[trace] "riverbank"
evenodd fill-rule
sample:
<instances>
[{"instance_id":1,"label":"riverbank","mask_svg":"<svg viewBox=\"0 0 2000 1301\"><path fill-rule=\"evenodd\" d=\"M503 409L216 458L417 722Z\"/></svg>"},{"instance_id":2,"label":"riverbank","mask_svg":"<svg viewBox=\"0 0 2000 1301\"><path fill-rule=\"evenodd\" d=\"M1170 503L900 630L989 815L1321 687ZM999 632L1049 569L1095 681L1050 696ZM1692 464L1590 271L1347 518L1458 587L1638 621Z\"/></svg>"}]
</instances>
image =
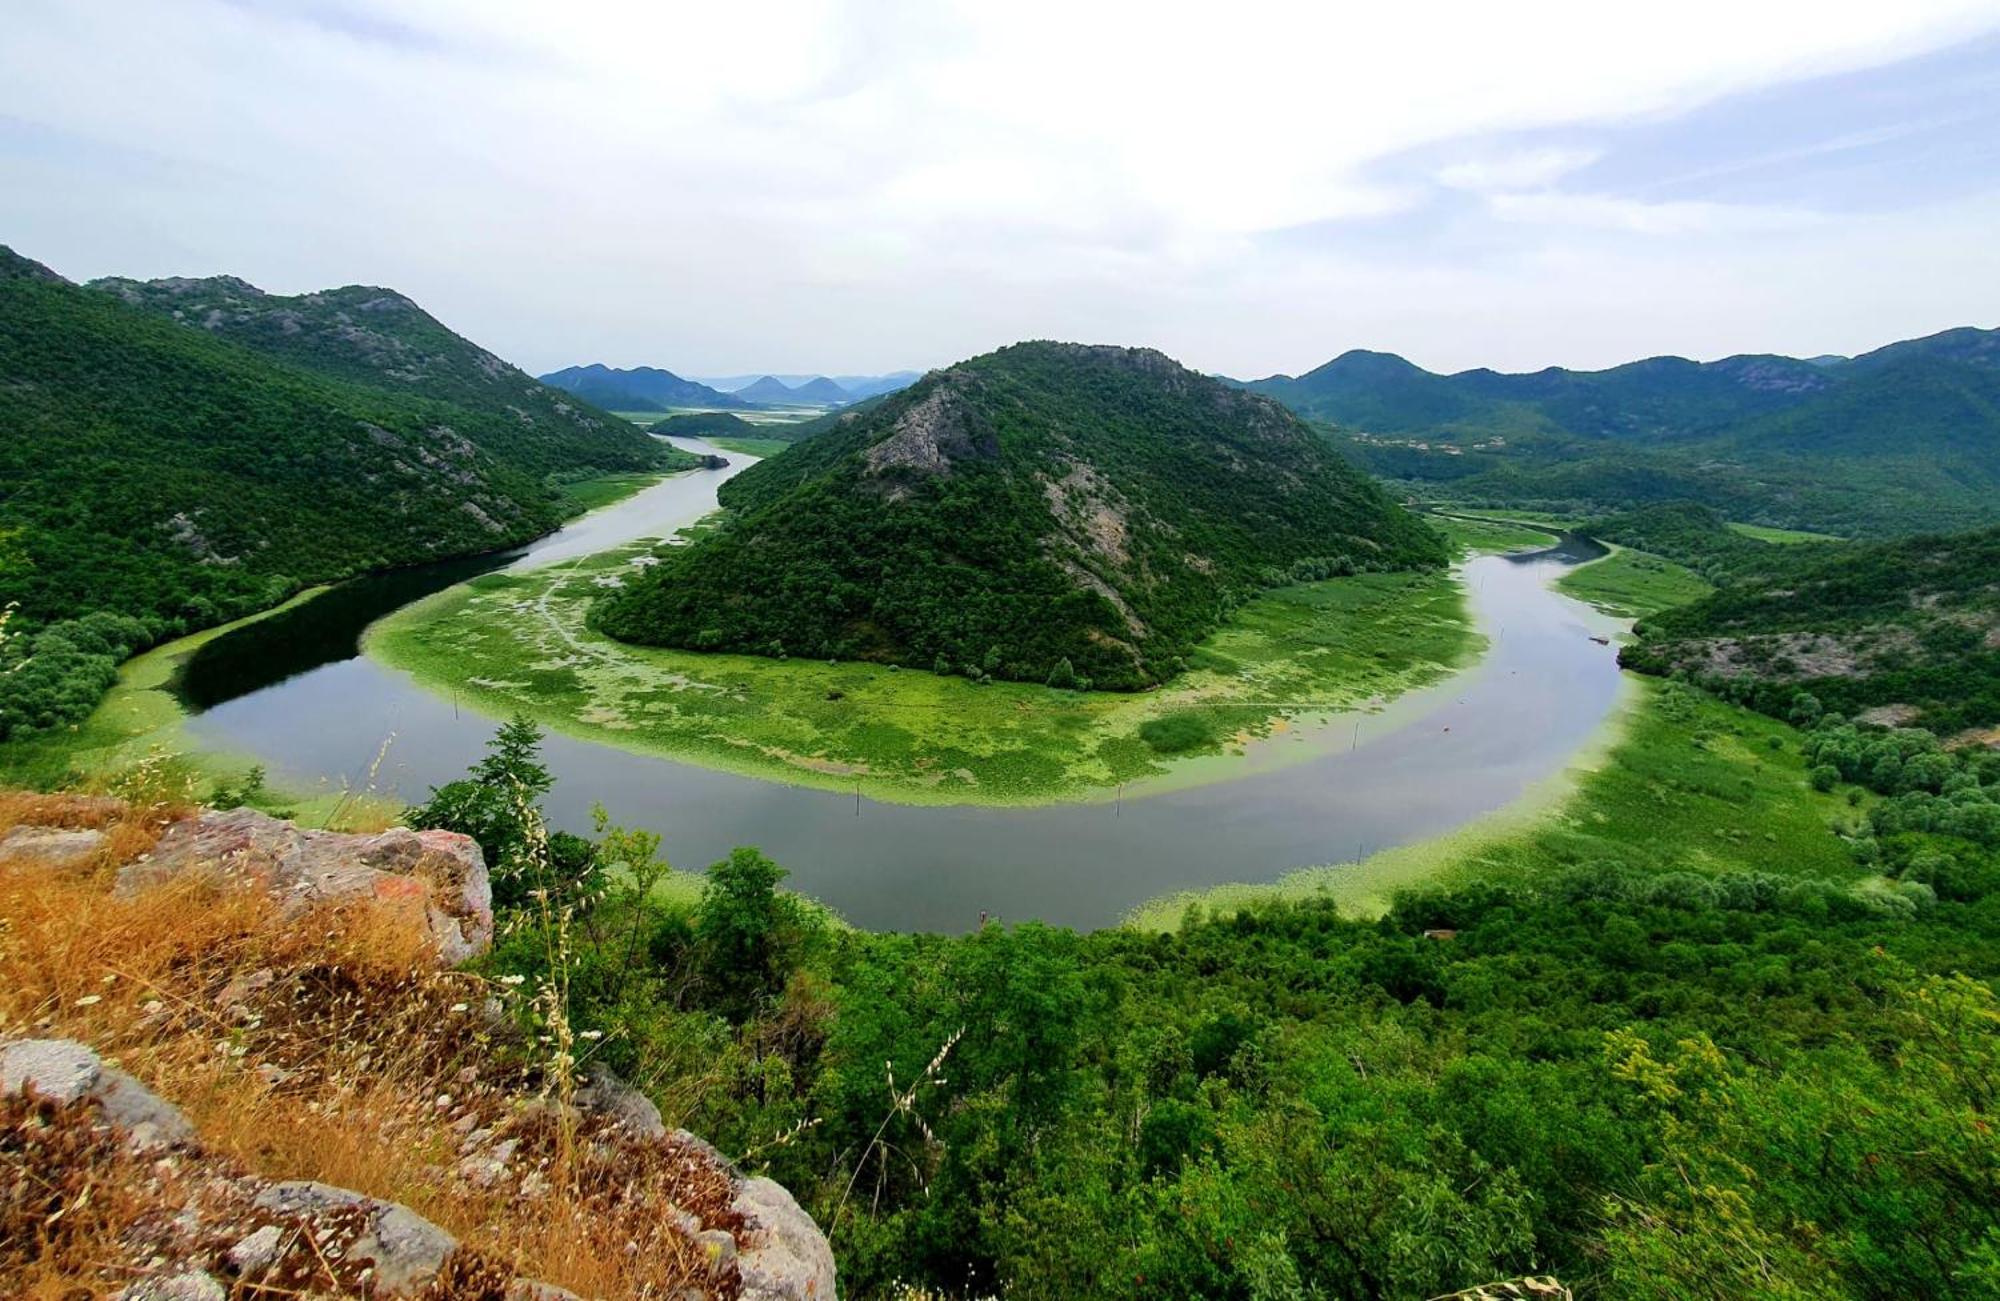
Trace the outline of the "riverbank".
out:
<instances>
[{"instance_id":1,"label":"riverbank","mask_svg":"<svg viewBox=\"0 0 2000 1301\"><path fill-rule=\"evenodd\" d=\"M187 789L190 798L206 798L219 789L243 790L247 774L263 761L248 751L202 743L187 733L184 725L196 713L175 689L184 666L212 643L295 612L326 594L384 578L385 574L307 588L274 607L155 646L120 665L116 682L83 723L0 745L0 783L27 788L113 784L143 764L151 781L167 780ZM401 807L393 799L324 782L309 786L295 781L285 788L253 788L255 807L315 823L367 830L383 824ZM565 527L526 545L534 548L687 471L680 467L661 471L608 473L556 484L570 510ZM478 561L477 556L438 562L439 566ZM386 572L388 577L416 572L417 568ZM675 449L691 463L696 459L682 449Z\"/></svg>"},{"instance_id":2,"label":"riverbank","mask_svg":"<svg viewBox=\"0 0 2000 1301\"><path fill-rule=\"evenodd\" d=\"M121 665L116 682L84 723L0 745L0 786L36 789L83 786L117 789L132 783L171 790L177 800L209 799L217 789L252 787L250 803L264 811L295 817L307 824L343 830L373 830L389 824L400 805L370 794L328 785L319 790L259 789L248 775L261 764L258 756L197 744L183 729L192 713L172 688L183 663L211 641L299 607L330 590L325 586L306 589L277 607L154 647Z\"/></svg>"},{"instance_id":3,"label":"riverbank","mask_svg":"<svg viewBox=\"0 0 2000 1301\"><path fill-rule=\"evenodd\" d=\"M642 541L548 569L487 575L408 607L374 626L366 643L370 655L497 717L519 709L553 730L635 752L700 763L729 772L912 804L1035 804L1086 798L1164 774L1181 757L1231 754L1308 716L1371 706L1438 680L1473 659L1483 644L1471 627L1459 585L1445 573L1368 575L1277 589L1250 603L1190 657L1190 670L1157 692L1074 692L1021 683L974 684L967 679L854 662L829 663L631 647L602 637L585 625L589 601L648 557L653 543Z\"/></svg>"},{"instance_id":4,"label":"riverbank","mask_svg":"<svg viewBox=\"0 0 2000 1301\"><path fill-rule=\"evenodd\" d=\"M1828 827L1856 817L1844 799L1812 790L1794 728L1679 686L1626 675L1618 709L1598 737L1567 768L1503 809L1444 835L1373 855L1359 862L1309 868L1267 885L1227 885L1164 896L1131 911L1125 924L1146 931L1176 931L1191 909L1213 916L1276 900L1330 899L1355 916L1380 915L1398 891L1418 886L1455 887L1474 882L1526 882L1583 866L1623 864L1654 872L1782 871L1834 880L1855 880L1866 874Z\"/></svg>"}]
</instances>

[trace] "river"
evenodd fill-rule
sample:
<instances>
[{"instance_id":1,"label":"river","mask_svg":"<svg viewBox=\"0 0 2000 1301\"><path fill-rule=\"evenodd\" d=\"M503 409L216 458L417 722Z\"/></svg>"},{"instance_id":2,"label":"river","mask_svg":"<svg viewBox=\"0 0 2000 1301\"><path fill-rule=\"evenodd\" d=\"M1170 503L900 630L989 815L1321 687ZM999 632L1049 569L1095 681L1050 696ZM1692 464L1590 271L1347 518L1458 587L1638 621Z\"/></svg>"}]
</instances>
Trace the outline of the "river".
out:
<instances>
[{"instance_id":1,"label":"river","mask_svg":"<svg viewBox=\"0 0 2000 1301\"><path fill-rule=\"evenodd\" d=\"M739 844L757 845L792 872L788 883L866 928L964 931L986 916L1090 928L1114 923L1135 905L1170 892L1232 882L1268 882L1297 867L1342 862L1449 830L1502 807L1565 766L1604 721L1620 691L1615 647L1594 641L1619 625L1551 589L1551 580L1585 554L1573 543L1529 556L1473 558L1462 568L1472 612L1491 645L1476 665L1381 712L1328 719L1259 743L1228 780L1129 791L1123 799L1025 808L896 805L711 770L552 733L543 753L557 784L545 804L556 827L587 832L592 803L601 803L616 822L658 830L675 865L700 868ZM210 643L189 660L183 694L200 709L187 727L202 745L260 756L285 785L368 781L412 801L464 772L491 735L496 722L357 652L366 624L422 595L490 568L536 566L595 552L636 537L664 534L713 510L717 485L752 460L726 452L733 465L663 481L515 553L363 579ZM695 440L679 439L690 450L717 451Z\"/></svg>"}]
</instances>

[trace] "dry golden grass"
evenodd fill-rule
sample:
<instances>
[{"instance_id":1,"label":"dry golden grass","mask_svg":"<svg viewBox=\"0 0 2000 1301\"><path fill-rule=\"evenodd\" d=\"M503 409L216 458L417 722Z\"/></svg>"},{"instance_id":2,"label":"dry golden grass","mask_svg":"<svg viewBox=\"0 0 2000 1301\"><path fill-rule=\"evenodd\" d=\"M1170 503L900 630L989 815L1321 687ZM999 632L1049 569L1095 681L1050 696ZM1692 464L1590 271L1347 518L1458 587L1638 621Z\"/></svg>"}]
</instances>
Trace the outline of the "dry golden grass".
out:
<instances>
[{"instance_id":1,"label":"dry golden grass","mask_svg":"<svg viewBox=\"0 0 2000 1301\"><path fill-rule=\"evenodd\" d=\"M0 862L0 1036L67 1037L89 1043L187 1113L211 1158L269 1178L317 1180L403 1204L456 1235L473 1259L600 1298L649 1298L734 1291L735 1278L708 1279L707 1262L670 1213L677 1206L710 1227L739 1231L726 1177L689 1148L628 1142L606 1122L585 1119L578 1143L563 1142L533 1049L489 1003L502 992L474 974L436 970L418 900L369 901L285 921L262 891L218 877L183 876L125 898L110 891L117 862L149 849L171 809L132 810L66 797L0 796L0 835L20 821L105 829L112 848L94 868L69 872ZM0 1294L41 1297L98 1295L119 1226L145 1210L108 1184L67 1232L74 1242L11 1269L0 1254ZM462 1142L473 1129L519 1142L507 1177L486 1189L460 1169ZM485 1295L469 1280L457 1296Z\"/></svg>"}]
</instances>

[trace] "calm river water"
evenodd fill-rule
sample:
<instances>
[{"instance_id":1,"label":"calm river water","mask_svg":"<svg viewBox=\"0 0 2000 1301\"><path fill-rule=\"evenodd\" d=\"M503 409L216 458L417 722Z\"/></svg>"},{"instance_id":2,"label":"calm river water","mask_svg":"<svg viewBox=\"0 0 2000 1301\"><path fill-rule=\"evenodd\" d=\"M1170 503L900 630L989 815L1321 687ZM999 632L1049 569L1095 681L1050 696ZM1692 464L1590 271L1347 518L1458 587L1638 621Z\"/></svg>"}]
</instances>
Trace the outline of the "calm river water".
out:
<instances>
[{"instance_id":1,"label":"calm river water","mask_svg":"<svg viewBox=\"0 0 2000 1301\"><path fill-rule=\"evenodd\" d=\"M829 904L857 925L878 929L968 930L985 914L1088 928L1114 923L1131 907L1168 892L1229 882L1268 882L1297 867L1342 862L1448 830L1508 804L1529 786L1561 770L1601 723L1619 694L1615 647L1593 641L1619 625L1550 589L1550 580L1585 554L1573 543L1527 557L1477 557L1463 568L1472 608L1492 645L1477 665L1378 714L1337 717L1260 744L1232 778L1195 786L1129 789L1121 800L1024 808L890 805L636 754L554 733L543 750L557 785L545 805L557 827L587 832L592 802L602 803L616 822L659 830L676 866L699 869L738 845L754 844L791 870L790 885ZM750 461L728 452L732 467L670 479L513 554L364 579L211 643L190 660L183 691L201 709L188 728L205 745L260 756L288 784L362 782L388 741L374 783L412 801L465 771L496 723L357 652L366 624L424 594L493 567L541 565L669 531L714 509L715 487Z\"/></svg>"}]
</instances>

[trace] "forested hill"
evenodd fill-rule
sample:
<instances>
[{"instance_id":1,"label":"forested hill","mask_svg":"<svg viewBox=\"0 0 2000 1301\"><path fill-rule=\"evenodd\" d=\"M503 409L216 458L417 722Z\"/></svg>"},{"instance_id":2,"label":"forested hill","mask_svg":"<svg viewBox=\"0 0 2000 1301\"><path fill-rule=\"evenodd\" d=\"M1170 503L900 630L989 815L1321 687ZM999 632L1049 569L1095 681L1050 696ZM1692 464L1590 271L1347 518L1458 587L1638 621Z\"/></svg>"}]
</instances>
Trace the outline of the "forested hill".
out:
<instances>
[{"instance_id":1,"label":"forested hill","mask_svg":"<svg viewBox=\"0 0 2000 1301\"><path fill-rule=\"evenodd\" d=\"M1664 356L1592 373L1552 368L1526 375L1474 370L1445 376L1426 371L1393 354L1350 352L1301 377L1275 376L1248 385L1337 428L1364 466L1455 501L1601 511L1678 498L1697 499L1736 518L1861 535L1901 535L1922 527L1969 528L2000 521L2000 331L1961 329L1894 344L1850 360L1744 355L1705 364Z\"/></svg>"},{"instance_id":2,"label":"forested hill","mask_svg":"<svg viewBox=\"0 0 2000 1301\"><path fill-rule=\"evenodd\" d=\"M488 550L539 535L560 521L562 510L549 473L647 464L659 445L635 429L609 442L587 428L529 422L331 376L266 354L97 289L76 286L0 249L0 531L0 602L19 605L10 641L0 670L0 736L72 721L88 711L122 656L151 642L268 606L301 586L379 567Z\"/></svg>"},{"instance_id":3,"label":"forested hill","mask_svg":"<svg viewBox=\"0 0 2000 1301\"><path fill-rule=\"evenodd\" d=\"M1623 652L1622 662L1643 672L1685 674L1723 694L1779 716L1810 723L1823 711L1853 715L1877 709L1879 721L1914 724L1947 736L2000 723L2000 528L1967 534L1821 547L1772 548L1783 559L1695 603L1650 617L1637 628L1642 638Z\"/></svg>"},{"instance_id":4,"label":"forested hill","mask_svg":"<svg viewBox=\"0 0 2000 1301\"><path fill-rule=\"evenodd\" d=\"M640 469L659 462L659 445L627 422L537 380L444 326L409 298L391 289L352 286L295 296L270 295L233 276L198 279L99 279L88 286L285 362L331 377L408 396L450 403L456 409L459 432L518 467L549 472L587 464L600 469ZM466 413L481 419L467 428Z\"/></svg>"},{"instance_id":5,"label":"forested hill","mask_svg":"<svg viewBox=\"0 0 2000 1301\"><path fill-rule=\"evenodd\" d=\"M1443 564L1444 543L1279 405L1186 370L1156 351L1039 342L1017 345L940 371L735 478L722 493L732 515L724 529L666 556L630 588L601 602L595 622L617 638L674 646L861 658L1019 679L1089 678L1101 686L1140 687L1175 672L1184 653L1254 589L1298 576Z\"/></svg>"}]
</instances>

